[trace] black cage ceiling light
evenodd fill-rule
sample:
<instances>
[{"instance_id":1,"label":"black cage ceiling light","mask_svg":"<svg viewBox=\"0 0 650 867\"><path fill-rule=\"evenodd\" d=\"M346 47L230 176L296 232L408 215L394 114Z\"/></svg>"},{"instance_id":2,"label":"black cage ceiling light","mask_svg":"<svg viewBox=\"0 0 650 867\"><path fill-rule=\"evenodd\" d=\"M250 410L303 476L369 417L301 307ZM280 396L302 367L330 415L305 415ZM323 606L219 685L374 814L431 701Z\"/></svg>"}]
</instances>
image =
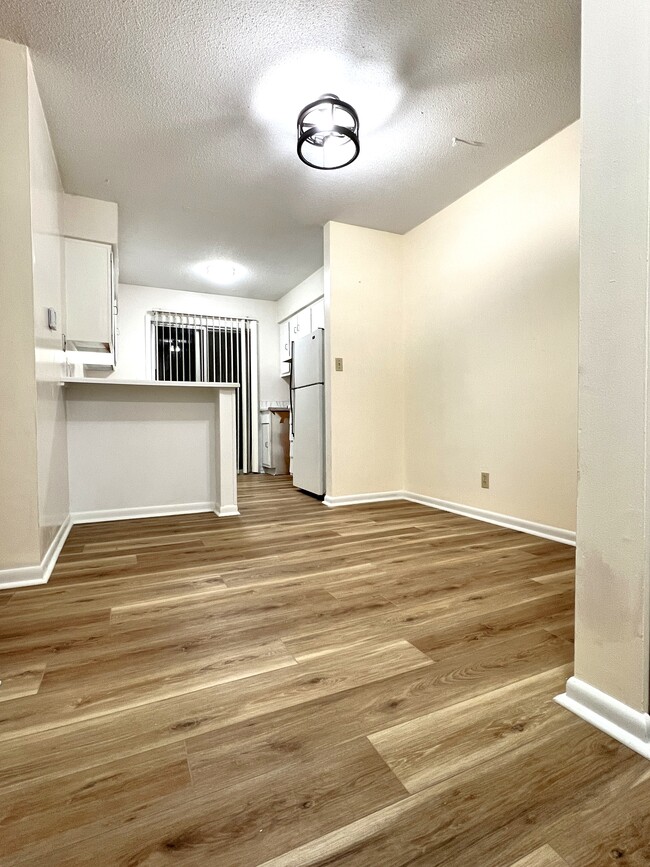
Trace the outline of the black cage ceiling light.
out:
<instances>
[{"instance_id":1,"label":"black cage ceiling light","mask_svg":"<svg viewBox=\"0 0 650 867\"><path fill-rule=\"evenodd\" d=\"M359 135L359 118L354 108L333 94L324 94L317 100L305 106L299 114L297 124L297 152L300 159L307 165L316 169L329 170L341 168L350 164L356 159L360 152Z\"/></svg>"}]
</instances>

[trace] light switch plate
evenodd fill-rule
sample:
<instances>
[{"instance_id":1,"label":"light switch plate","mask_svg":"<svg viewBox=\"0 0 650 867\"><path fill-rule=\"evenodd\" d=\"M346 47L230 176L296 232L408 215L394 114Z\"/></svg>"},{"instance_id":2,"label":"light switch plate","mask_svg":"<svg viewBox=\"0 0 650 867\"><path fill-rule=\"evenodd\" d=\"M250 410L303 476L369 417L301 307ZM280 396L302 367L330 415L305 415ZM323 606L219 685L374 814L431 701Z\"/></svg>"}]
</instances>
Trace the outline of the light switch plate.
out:
<instances>
[{"instance_id":1,"label":"light switch plate","mask_svg":"<svg viewBox=\"0 0 650 867\"><path fill-rule=\"evenodd\" d=\"M335 360L335 371L339 372L343 371L343 361L342 357L336 357Z\"/></svg>"}]
</instances>

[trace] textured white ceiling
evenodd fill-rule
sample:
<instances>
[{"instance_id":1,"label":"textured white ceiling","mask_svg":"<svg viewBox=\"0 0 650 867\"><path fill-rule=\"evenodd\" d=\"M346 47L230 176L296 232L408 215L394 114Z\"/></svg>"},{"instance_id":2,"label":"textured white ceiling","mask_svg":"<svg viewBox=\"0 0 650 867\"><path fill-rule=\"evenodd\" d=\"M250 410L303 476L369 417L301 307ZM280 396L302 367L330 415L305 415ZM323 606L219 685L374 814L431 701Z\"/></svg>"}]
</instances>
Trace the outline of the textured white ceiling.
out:
<instances>
[{"instance_id":1,"label":"textured white ceiling","mask_svg":"<svg viewBox=\"0 0 650 867\"><path fill-rule=\"evenodd\" d=\"M64 0L1 0L0 36L29 45L66 192L117 201L120 209L120 279L130 283L210 292L210 287L190 270L197 261L218 256L238 261L249 269L249 277L235 288L212 291L275 299L322 264L322 224L331 219L403 233L579 117L579 0L329 0L325 3L301 0ZM356 105L360 116L361 156L350 168L320 173L303 165L295 155L295 118L303 103L318 97L325 89ZM453 135L485 142L484 148L451 147Z\"/></svg>"}]
</instances>

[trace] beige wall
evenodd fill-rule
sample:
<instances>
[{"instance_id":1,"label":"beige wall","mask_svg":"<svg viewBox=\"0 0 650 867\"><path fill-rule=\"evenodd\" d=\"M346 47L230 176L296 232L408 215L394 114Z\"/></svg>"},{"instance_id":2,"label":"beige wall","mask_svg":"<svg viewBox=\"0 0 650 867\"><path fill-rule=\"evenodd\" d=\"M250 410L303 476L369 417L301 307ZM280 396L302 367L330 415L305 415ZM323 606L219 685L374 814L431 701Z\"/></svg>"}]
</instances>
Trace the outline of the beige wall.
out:
<instances>
[{"instance_id":1,"label":"beige wall","mask_svg":"<svg viewBox=\"0 0 650 867\"><path fill-rule=\"evenodd\" d=\"M575 123L404 236L406 490L570 530L575 528L577 403L579 148L579 126ZM480 489L480 473L490 472L490 490Z\"/></svg>"},{"instance_id":2,"label":"beige wall","mask_svg":"<svg viewBox=\"0 0 650 867\"><path fill-rule=\"evenodd\" d=\"M325 227L325 293L327 348L326 369L326 396L328 423L327 450L327 494L331 497L400 490L403 482L403 374L401 318L401 237L394 234L332 222ZM334 372L334 357L343 357L343 372Z\"/></svg>"},{"instance_id":3,"label":"beige wall","mask_svg":"<svg viewBox=\"0 0 650 867\"><path fill-rule=\"evenodd\" d=\"M328 493L332 497L400 490L567 530L575 530L577 398L579 127L575 123L403 237L331 222L325 231L325 292L330 354ZM333 372L334 356L343 356L344 373ZM480 472L490 472L490 489L481 489Z\"/></svg>"},{"instance_id":4,"label":"beige wall","mask_svg":"<svg viewBox=\"0 0 650 867\"><path fill-rule=\"evenodd\" d=\"M40 561L38 501L36 421L36 394L32 276L32 254L28 125L28 51L22 46L0 40L0 292L3 314L0 318L0 343L4 368L0 377L0 563L0 569L31 566Z\"/></svg>"},{"instance_id":5,"label":"beige wall","mask_svg":"<svg viewBox=\"0 0 650 867\"><path fill-rule=\"evenodd\" d=\"M65 368L62 341L65 325L64 261L63 252L63 189L41 102L29 59L28 61L30 189L31 201L35 353L37 401L36 409L40 543L40 559L43 558L69 513L66 416L63 389L61 379ZM48 328L47 311L51 306L57 312L57 331Z\"/></svg>"}]
</instances>

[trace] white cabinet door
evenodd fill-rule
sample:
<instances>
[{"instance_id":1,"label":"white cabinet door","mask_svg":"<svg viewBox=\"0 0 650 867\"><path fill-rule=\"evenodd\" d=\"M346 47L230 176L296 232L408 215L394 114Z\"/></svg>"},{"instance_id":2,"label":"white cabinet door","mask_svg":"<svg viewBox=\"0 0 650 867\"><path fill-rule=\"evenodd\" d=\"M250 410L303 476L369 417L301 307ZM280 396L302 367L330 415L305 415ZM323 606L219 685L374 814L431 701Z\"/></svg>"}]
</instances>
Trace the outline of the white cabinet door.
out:
<instances>
[{"instance_id":1,"label":"white cabinet door","mask_svg":"<svg viewBox=\"0 0 650 867\"><path fill-rule=\"evenodd\" d=\"M293 341L305 336L311 332L311 319L310 308L305 308L296 314L289 320L290 328L290 338Z\"/></svg>"},{"instance_id":2,"label":"white cabinet door","mask_svg":"<svg viewBox=\"0 0 650 867\"><path fill-rule=\"evenodd\" d=\"M298 312L297 316L298 332L298 337L303 337L310 333L312 329L311 326L311 315L310 308L306 308Z\"/></svg>"},{"instance_id":3,"label":"white cabinet door","mask_svg":"<svg viewBox=\"0 0 650 867\"><path fill-rule=\"evenodd\" d=\"M272 467L271 436L271 428L270 419L266 420L263 419L261 426L262 438L262 466L270 468Z\"/></svg>"},{"instance_id":4,"label":"white cabinet door","mask_svg":"<svg viewBox=\"0 0 650 867\"><path fill-rule=\"evenodd\" d=\"M311 305L310 312L311 310L311 330L313 331L319 328L325 328L325 318L324 299L320 299Z\"/></svg>"},{"instance_id":5,"label":"white cabinet door","mask_svg":"<svg viewBox=\"0 0 650 867\"><path fill-rule=\"evenodd\" d=\"M279 330L280 372L282 376L289 374L290 370L291 347L290 328L290 323L287 321L282 323L278 326Z\"/></svg>"},{"instance_id":6,"label":"white cabinet door","mask_svg":"<svg viewBox=\"0 0 650 867\"><path fill-rule=\"evenodd\" d=\"M66 329L66 339L83 344L89 344L88 348L111 350L113 338L113 309L112 250L111 245L74 239L65 238Z\"/></svg>"},{"instance_id":7,"label":"white cabinet door","mask_svg":"<svg viewBox=\"0 0 650 867\"><path fill-rule=\"evenodd\" d=\"M324 328L324 299L321 300L295 314L289 320L279 325L280 337L281 375L287 375L290 371L289 363L285 363L285 359L291 359L293 350L293 343L301 338L306 336L318 328ZM288 347L288 354L284 355Z\"/></svg>"}]
</instances>

